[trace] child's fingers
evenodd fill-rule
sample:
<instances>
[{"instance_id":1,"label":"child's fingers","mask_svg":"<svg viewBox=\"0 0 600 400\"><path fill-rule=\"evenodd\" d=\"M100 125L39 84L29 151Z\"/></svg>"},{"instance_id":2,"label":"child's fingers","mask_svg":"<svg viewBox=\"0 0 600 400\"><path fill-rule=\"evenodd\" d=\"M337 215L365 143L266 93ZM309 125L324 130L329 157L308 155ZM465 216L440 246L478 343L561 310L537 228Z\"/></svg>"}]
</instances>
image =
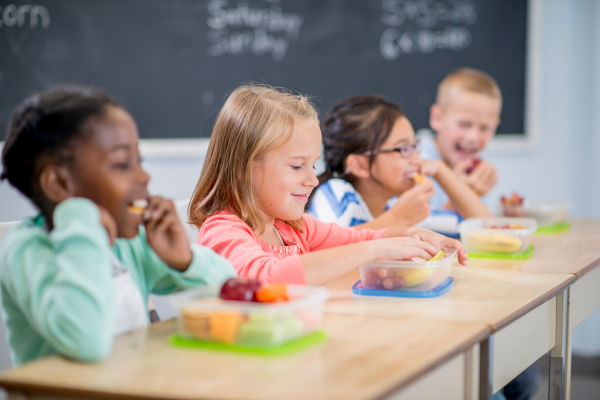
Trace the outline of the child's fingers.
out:
<instances>
[{"instance_id":1,"label":"child's fingers","mask_svg":"<svg viewBox=\"0 0 600 400\"><path fill-rule=\"evenodd\" d=\"M429 253L423 249L415 247L408 249L410 250L410 254L409 258L415 257L419 257L424 259L426 260L432 257L432 254Z\"/></svg>"},{"instance_id":2,"label":"child's fingers","mask_svg":"<svg viewBox=\"0 0 600 400\"><path fill-rule=\"evenodd\" d=\"M466 170L471 167L473 163L472 160L466 159L468 160L461 160L456 163L454 167L455 174L456 173L460 175L461 174L466 174Z\"/></svg>"},{"instance_id":3,"label":"child's fingers","mask_svg":"<svg viewBox=\"0 0 600 400\"><path fill-rule=\"evenodd\" d=\"M146 230L151 232L155 231L157 225L165 215L172 214L172 203L159 197L153 199L153 200L148 208L146 217L145 222Z\"/></svg>"},{"instance_id":4,"label":"child's fingers","mask_svg":"<svg viewBox=\"0 0 600 400\"><path fill-rule=\"evenodd\" d=\"M439 251L440 246L436 243L435 245L430 241L423 237L418 233L414 235L413 234L412 238L414 242L409 244L412 246L421 248L433 256L434 255Z\"/></svg>"},{"instance_id":5,"label":"child's fingers","mask_svg":"<svg viewBox=\"0 0 600 400\"><path fill-rule=\"evenodd\" d=\"M468 265L467 264L468 256L466 251L464 247L460 241L446 237L443 242L443 247L448 248L456 249L458 254L459 263L464 266Z\"/></svg>"},{"instance_id":6,"label":"child's fingers","mask_svg":"<svg viewBox=\"0 0 600 400\"><path fill-rule=\"evenodd\" d=\"M156 226L155 231L155 233L160 234L166 232L170 229L178 224L179 224L179 220L177 216L172 214L166 214L160 221Z\"/></svg>"}]
</instances>

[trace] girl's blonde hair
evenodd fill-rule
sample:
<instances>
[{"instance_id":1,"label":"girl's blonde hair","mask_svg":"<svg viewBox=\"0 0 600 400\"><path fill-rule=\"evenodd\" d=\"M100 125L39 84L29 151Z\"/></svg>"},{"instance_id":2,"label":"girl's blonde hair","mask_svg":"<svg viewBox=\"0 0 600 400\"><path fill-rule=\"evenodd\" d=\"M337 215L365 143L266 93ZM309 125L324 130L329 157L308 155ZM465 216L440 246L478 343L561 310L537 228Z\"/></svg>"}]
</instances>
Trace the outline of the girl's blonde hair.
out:
<instances>
[{"instance_id":1,"label":"girl's blonde hair","mask_svg":"<svg viewBox=\"0 0 600 400\"><path fill-rule=\"evenodd\" d=\"M264 232L264 223L252 193L251 175L253 162L262 160L268 152L286 143L292 135L295 123L302 123L310 126L319 125L318 114L308 98L300 94L296 95L284 89L271 87L267 85L251 83L240 87L233 91L222 108L215 123L203 169L188 208L189 223L200 228L207 218L229 207L236 215L261 236ZM301 231L303 219L285 222L295 229Z\"/></svg>"}]
</instances>

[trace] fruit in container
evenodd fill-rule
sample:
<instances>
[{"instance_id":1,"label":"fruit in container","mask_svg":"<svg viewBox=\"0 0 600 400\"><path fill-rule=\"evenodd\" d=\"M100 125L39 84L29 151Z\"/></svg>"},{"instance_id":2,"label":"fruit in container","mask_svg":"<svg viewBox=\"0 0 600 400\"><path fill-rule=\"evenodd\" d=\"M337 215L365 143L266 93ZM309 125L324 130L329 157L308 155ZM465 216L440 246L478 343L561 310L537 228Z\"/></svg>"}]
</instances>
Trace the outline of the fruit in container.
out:
<instances>
[{"instance_id":1,"label":"fruit in container","mask_svg":"<svg viewBox=\"0 0 600 400\"><path fill-rule=\"evenodd\" d=\"M302 321L292 313L288 313L280 315L275 315L259 313L254 313L249 316L247 321L240 326L238 337L238 341L244 343L254 345L273 345L294 339L300 336L304 333L304 325Z\"/></svg>"},{"instance_id":2,"label":"fruit in container","mask_svg":"<svg viewBox=\"0 0 600 400\"><path fill-rule=\"evenodd\" d=\"M514 192L511 197L507 198L508 197L502 196L501 199L502 205L507 206L519 206L523 205L524 199L523 197Z\"/></svg>"},{"instance_id":3,"label":"fruit in container","mask_svg":"<svg viewBox=\"0 0 600 400\"><path fill-rule=\"evenodd\" d=\"M511 224L509 225L498 226L496 225L491 226L491 229L524 229L528 228L524 225L516 224Z\"/></svg>"},{"instance_id":4,"label":"fruit in container","mask_svg":"<svg viewBox=\"0 0 600 400\"><path fill-rule=\"evenodd\" d=\"M436 268L403 268L404 271L398 271L405 280L405 287L412 287L420 284L426 281L434 272Z\"/></svg>"},{"instance_id":5,"label":"fruit in container","mask_svg":"<svg viewBox=\"0 0 600 400\"><path fill-rule=\"evenodd\" d=\"M289 297L287 295L287 286L284 284L265 284L258 288L255 295L256 301L270 303L289 300Z\"/></svg>"},{"instance_id":6,"label":"fruit in container","mask_svg":"<svg viewBox=\"0 0 600 400\"><path fill-rule=\"evenodd\" d=\"M211 313L210 318L210 337L214 340L227 343L232 343L236 340L239 328L244 318L242 313L233 311L229 311L227 312Z\"/></svg>"},{"instance_id":7,"label":"fruit in container","mask_svg":"<svg viewBox=\"0 0 600 400\"><path fill-rule=\"evenodd\" d=\"M469 250L474 251L488 253L516 253L521 251L523 246L523 240L517 237L509 235L493 234L464 234L463 241L465 245Z\"/></svg>"},{"instance_id":8,"label":"fruit in container","mask_svg":"<svg viewBox=\"0 0 600 400\"><path fill-rule=\"evenodd\" d=\"M240 277L236 278L230 278L222 285L219 297L224 300L243 301L248 302L255 301L255 295L257 291L261 286L261 284L258 280L247 278Z\"/></svg>"},{"instance_id":9,"label":"fruit in container","mask_svg":"<svg viewBox=\"0 0 600 400\"><path fill-rule=\"evenodd\" d=\"M433 262L441 260L445 255L445 252L442 250L440 250L431 259L427 260L427 262Z\"/></svg>"}]
</instances>

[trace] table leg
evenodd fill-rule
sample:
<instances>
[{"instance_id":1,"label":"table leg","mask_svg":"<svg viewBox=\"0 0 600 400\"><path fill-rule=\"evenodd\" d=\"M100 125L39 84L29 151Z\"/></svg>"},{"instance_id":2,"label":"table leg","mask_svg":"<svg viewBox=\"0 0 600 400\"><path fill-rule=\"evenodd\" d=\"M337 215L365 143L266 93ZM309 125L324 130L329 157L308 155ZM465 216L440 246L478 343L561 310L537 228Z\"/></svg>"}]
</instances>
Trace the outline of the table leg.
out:
<instances>
[{"instance_id":1,"label":"table leg","mask_svg":"<svg viewBox=\"0 0 600 400\"><path fill-rule=\"evenodd\" d=\"M479 400L492 400L493 394L493 341L494 335L492 334L480 344L480 361L479 366L480 370L479 379L480 379L479 386Z\"/></svg>"},{"instance_id":2,"label":"table leg","mask_svg":"<svg viewBox=\"0 0 600 400\"><path fill-rule=\"evenodd\" d=\"M555 345L550 351L549 397L549 400L563 400L566 398L565 393L565 361L567 357L568 318L568 288L556 296L556 322Z\"/></svg>"}]
</instances>

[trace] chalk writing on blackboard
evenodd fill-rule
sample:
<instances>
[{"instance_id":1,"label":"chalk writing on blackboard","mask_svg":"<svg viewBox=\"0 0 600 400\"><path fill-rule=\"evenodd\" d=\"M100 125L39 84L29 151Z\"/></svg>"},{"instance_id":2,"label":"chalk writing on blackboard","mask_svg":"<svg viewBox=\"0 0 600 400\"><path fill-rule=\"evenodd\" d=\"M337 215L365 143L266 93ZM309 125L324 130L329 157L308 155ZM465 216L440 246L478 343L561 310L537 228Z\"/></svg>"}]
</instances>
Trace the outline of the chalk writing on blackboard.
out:
<instances>
[{"instance_id":1,"label":"chalk writing on blackboard","mask_svg":"<svg viewBox=\"0 0 600 400\"><path fill-rule=\"evenodd\" d=\"M50 16L48 11L45 7L37 5L25 5L17 6L13 4L3 7L0 6L0 27L17 27L21 28L25 27L36 28L41 20L41 27L46 30L50 25Z\"/></svg>"},{"instance_id":2,"label":"chalk writing on blackboard","mask_svg":"<svg viewBox=\"0 0 600 400\"><path fill-rule=\"evenodd\" d=\"M404 54L424 54L431 53L439 49L460 50L467 48L471 44L472 38L471 32L468 27L477 22L477 14L472 1L467 0L430 2L425 0L408 1L404 0L382 0L382 7L381 22L388 27L383 33L380 40L380 52L384 59L393 60Z\"/></svg>"},{"instance_id":3,"label":"chalk writing on blackboard","mask_svg":"<svg viewBox=\"0 0 600 400\"><path fill-rule=\"evenodd\" d=\"M239 3L234 6L229 6L228 0L210 0L207 5L208 17L207 24L209 28L208 37L210 45L207 49L208 55L217 57L227 54L237 55L250 54L261 56L270 53L273 61L280 61L284 58L291 41L297 38L304 19L302 15L283 12L278 0L271 0L269 8L250 7L247 2Z\"/></svg>"}]
</instances>

